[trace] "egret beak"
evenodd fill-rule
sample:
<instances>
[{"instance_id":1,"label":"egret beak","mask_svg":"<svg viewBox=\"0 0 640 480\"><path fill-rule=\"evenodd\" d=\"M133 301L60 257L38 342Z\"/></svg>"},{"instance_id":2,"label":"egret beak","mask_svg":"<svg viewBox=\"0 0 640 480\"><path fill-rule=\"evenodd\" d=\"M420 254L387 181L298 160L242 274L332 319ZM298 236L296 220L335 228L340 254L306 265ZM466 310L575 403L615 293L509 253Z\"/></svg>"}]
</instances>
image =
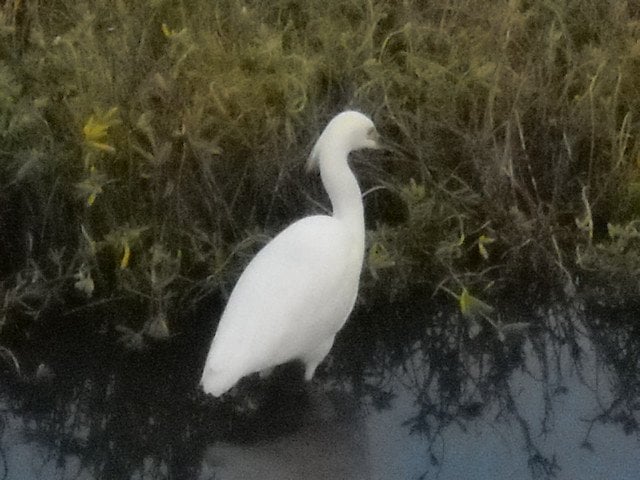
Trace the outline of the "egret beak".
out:
<instances>
[{"instance_id":1,"label":"egret beak","mask_svg":"<svg viewBox=\"0 0 640 480\"><path fill-rule=\"evenodd\" d=\"M369 140L371 141L371 145L368 145L368 148L375 149L382 149L383 147L380 134L378 132L376 128L374 127L369 131L368 136L367 134Z\"/></svg>"},{"instance_id":2,"label":"egret beak","mask_svg":"<svg viewBox=\"0 0 640 480\"><path fill-rule=\"evenodd\" d=\"M306 165L305 169L307 173L311 173L313 171L317 170L319 167L319 155L317 154L317 150L318 149L314 148L308 158L306 162Z\"/></svg>"}]
</instances>

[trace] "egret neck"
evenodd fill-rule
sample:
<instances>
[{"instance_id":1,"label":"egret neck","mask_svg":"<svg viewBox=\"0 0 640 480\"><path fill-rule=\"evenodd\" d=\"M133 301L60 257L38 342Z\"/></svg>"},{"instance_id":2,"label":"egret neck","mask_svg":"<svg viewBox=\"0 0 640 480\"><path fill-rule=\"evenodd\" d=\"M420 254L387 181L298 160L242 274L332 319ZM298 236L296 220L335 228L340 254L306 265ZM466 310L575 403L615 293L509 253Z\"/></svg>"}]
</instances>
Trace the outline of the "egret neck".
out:
<instances>
[{"instance_id":1,"label":"egret neck","mask_svg":"<svg viewBox=\"0 0 640 480\"><path fill-rule=\"evenodd\" d=\"M364 245L364 210L361 192L357 181L348 164L348 150L344 149L333 148L329 151L321 151L319 161L321 178L332 205L333 217L341 222L357 239L359 244Z\"/></svg>"}]
</instances>

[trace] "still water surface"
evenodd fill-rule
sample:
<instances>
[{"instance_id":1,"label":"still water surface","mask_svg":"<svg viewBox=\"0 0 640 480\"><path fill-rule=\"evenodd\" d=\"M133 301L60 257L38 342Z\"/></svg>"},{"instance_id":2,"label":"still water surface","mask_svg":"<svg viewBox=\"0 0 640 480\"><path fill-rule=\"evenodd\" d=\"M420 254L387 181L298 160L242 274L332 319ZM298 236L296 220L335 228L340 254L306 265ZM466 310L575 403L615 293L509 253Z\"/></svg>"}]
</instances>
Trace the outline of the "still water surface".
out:
<instances>
[{"instance_id":1,"label":"still water surface","mask_svg":"<svg viewBox=\"0 0 640 480\"><path fill-rule=\"evenodd\" d=\"M4 359L1 407L0 479L244 479L380 479L636 479L640 478L640 323L635 312L565 306L552 308L512 307L498 308L502 331L485 324L480 328L458 314L420 302L357 309L311 388L305 386L295 365L279 369L270 380L247 379L222 403L206 397L195 389L214 325L208 315L168 341L132 343L113 328L119 317L112 312L92 313L91 319L77 315L51 319L25 336L4 334L21 368L18 375L10 360ZM103 333L95 335L97 321Z\"/></svg>"}]
</instances>

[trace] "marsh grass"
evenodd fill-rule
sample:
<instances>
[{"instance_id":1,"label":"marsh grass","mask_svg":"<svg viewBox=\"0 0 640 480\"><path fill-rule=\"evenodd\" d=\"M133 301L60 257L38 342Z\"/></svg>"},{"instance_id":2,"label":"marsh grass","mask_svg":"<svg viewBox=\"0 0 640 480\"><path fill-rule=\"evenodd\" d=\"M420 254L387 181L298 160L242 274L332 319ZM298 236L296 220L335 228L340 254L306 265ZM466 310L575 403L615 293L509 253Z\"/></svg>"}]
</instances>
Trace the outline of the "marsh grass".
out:
<instances>
[{"instance_id":1,"label":"marsh grass","mask_svg":"<svg viewBox=\"0 0 640 480\"><path fill-rule=\"evenodd\" d=\"M365 297L383 292L396 297L409 287L423 284L425 294L446 290L485 298L535 283L574 295L578 277L600 282L614 274L640 286L637 265L640 260L635 236L620 248L621 235L611 233L608 223L632 236L640 210L640 174L637 113L640 96L640 13L633 3L565 0L543 2L458 0L451 2L352 2L341 0L298 2L171 0L128 2L115 0L30 2L5 2L0 19L0 232L3 313L27 309L32 315L70 295L81 303L131 295L149 304L147 327L171 316L169 312L209 291L226 291L253 253L291 219L327 205L316 179L304 177L302 164L318 132L331 116L343 108L358 108L372 115L390 148L359 167L368 209L393 212L368 218L370 254L365 274Z\"/></svg>"}]
</instances>

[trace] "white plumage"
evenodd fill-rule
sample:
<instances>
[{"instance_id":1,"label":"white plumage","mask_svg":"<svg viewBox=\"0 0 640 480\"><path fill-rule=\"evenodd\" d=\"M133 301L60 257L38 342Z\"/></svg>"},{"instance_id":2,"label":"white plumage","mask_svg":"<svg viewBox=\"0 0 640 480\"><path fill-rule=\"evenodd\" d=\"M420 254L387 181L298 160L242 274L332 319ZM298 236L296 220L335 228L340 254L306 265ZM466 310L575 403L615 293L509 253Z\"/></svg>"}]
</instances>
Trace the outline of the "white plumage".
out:
<instances>
[{"instance_id":1,"label":"white plumage","mask_svg":"<svg viewBox=\"0 0 640 480\"><path fill-rule=\"evenodd\" d=\"M355 149L378 148L378 135L371 120L360 112L346 111L333 118L320 136L309 158L309 167L319 165L322 181L332 203L333 216L315 215L296 221L273 239L254 257L240 277L230 297L211 345L200 382L205 392L217 397L229 390L240 378L251 373L263 371L297 358L305 364L305 379L310 380L318 366L331 349L336 334L343 326L355 303L364 254L364 224L363 205L359 186L348 164L348 154Z\"/></svg>"}]
</instances>

